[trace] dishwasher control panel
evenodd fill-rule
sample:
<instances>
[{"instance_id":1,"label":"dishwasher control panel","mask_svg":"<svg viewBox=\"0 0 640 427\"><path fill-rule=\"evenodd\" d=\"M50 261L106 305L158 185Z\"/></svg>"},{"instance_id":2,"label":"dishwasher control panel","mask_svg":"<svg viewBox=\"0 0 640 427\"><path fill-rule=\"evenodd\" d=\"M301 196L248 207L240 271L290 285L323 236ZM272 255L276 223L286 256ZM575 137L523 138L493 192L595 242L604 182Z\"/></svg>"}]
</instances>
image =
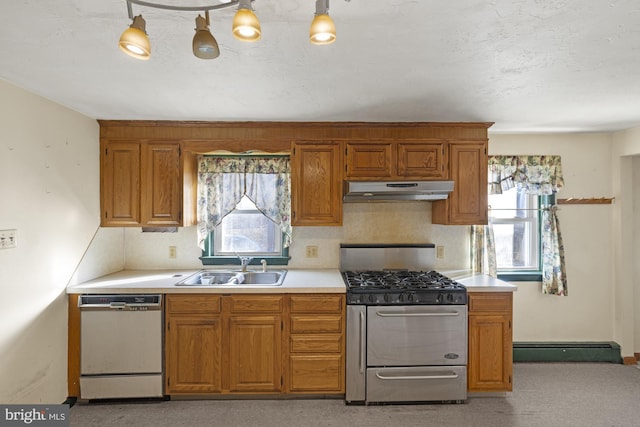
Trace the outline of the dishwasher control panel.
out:
<instances>
[{"instance_id":1,"label":"dishwasher control panel","mask_svg":"<svg viewBox=\"0 0 640 427\"><path fill-rule=\"evenodd\" d=\"M121 294L119 295L81 295L78 300L78 307L82 310L102 310L106 309L117 310L140 311L159 310L162 308L162 294Z\"/></svg>"}]
</instances>

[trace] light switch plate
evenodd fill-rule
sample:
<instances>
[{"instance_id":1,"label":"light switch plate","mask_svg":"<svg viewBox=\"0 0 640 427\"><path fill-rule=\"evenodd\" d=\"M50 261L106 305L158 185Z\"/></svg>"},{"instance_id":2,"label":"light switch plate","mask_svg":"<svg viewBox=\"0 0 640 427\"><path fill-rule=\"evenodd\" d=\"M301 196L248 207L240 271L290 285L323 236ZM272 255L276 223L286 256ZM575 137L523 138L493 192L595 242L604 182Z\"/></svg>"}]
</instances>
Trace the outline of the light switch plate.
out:
<instances>
[{"instance_id":1,"label":"light switch plate","mask_svg":"<svg viewBox=\"0 0 640 427\"><path fill-rule=\"evenodd\" d=\"M8 230L0 230L0 249L5 249L14 248L17 246L16 233L16 229L12 229Z\"/></svg>"}]
</instances>

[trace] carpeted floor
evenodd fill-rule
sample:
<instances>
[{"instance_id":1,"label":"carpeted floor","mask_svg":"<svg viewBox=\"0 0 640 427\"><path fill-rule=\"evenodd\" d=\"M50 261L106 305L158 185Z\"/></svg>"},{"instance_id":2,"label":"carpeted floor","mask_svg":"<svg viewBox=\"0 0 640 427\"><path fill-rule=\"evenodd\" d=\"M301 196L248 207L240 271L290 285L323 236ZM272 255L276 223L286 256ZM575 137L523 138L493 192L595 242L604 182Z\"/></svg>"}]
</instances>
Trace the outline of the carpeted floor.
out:
<instances>
[{"instance_id":1,"label":"carpeted floor","mask_svg":"<svg viewBox=\"0 0 640 427\"><path fill-rule=\"evenodd\" d=\"M313 400L214 400L75 404L70 411L70 425L85 427L133 426L138 427L188 426L245 427L310 427L330 426L341 427L465 426L488 427L517 426L579 426L583 427L628 426L640 426L640 366L628 366L606 363L516 363L514 367L514 390L503 397L470 397L466 404L444 404L365 406L345 405L343 401L335 399Z\"/></svg>"}]
</instances>

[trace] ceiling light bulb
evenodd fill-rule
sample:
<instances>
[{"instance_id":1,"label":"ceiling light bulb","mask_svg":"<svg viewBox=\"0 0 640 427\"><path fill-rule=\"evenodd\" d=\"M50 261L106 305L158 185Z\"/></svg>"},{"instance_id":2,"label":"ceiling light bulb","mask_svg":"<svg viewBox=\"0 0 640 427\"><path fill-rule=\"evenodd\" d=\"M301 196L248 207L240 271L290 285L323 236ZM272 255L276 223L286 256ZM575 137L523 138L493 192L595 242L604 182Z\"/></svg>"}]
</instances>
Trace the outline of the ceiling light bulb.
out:
<instances>
[{"instance_id":1,"label":"ceiling light bulb","mask_svg":"<svg viewBox=\"0 0 640 427\"><path fill-rule=\"evenodd\" d=\"M209 30L209 21L208 10L206 13L206 19L199 15L196 19L196 33L194 36L192 44L193 52L195 56L201 59L212 59L216 58L221 54L216 40Z\"/></svg>"},{"instance_id":2,"label":"ceiling light bulb","mask_svg":"<svg viewBox=\"0 0 640 427\"><path fill-rule=\"evenodd\" d=\"M310 42L317 45L323 45L333 43L336 39L336 30L334 22L328 14L316 14L310 28Z\"/></svg>"},{"instance_id":3,"label":"ceiling light bulb","mask_svg":"<svg viewBox=\"0 0 640 427\"><path fill-rule=\"evenodd\" d=\"M247 41L251 42L259 40L261 37L261 29L259 20L251 8L251 0L240 0L238 10L234 17L233 22L232 31L235 38L243 41Z\"/></svg>"},{"instance_id":4,"label":"ceiling light bulb","mask_svg":"<svg viewBox=\"0 0 640 427\"><path fill-rule=\"evenodd\" d=\"M120 49L127 54L135 58L143 60L149 60L151 53L151 46L145 30L145 22L141 15L134 17L133 21L129 28L124 31L120 37L119 44Z\"/></svg>"}]
</instances>

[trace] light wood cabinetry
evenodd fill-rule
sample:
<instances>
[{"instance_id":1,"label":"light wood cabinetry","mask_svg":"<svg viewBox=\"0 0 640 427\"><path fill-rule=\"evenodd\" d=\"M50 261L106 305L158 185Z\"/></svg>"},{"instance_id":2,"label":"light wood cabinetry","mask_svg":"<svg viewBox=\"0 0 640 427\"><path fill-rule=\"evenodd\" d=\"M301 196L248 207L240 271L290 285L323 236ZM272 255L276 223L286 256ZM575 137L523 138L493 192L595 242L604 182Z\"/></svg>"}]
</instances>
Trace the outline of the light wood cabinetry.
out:
<instances>
[{"instance_id":1,"label":"light wood cabinetry","mask_svg":"<svg viewBox=\"0 0 640 427\"><path fill-rule=\"evenodd\" d=\"M312 394L325 393L344 393L345 382L344 377L344 354L345 302L344 295L332 295L318 294L316 295L292 295L289 300L290 321L288 383L288 388L291 393L308 393Z\"/></svg>"},{"instance_id":2,"label":"light wood cabinetry","mask_svg":"<svg viewBox=\"0 0 640 427\"><path fill-rule=\"evenodd\" d=\"M512 293L474 292L468 294L469 319L468 370L468 391L473 392L491 392L512 391L512 367L513 361L512 338Z\"/></svg>"},{"instance_id":3,"label":"light wood cabinetry","mask_svg":"<svg viewBox=\"0 0 640 427\"><path fill-rule=\"evenodd\" d=\"M295 141L292 146L291 178L292 198L292 226L334 226L342 224L342 171L343 157L340 142L313 142Z\"/></svg>"},{"instance_id":4,"label":"light wood cabinetry","mask_svg":"<svg viewBox=\"0 0 640 427\"><path fill-rule=\"evenodd\" d=\"M446 162L446 143L441 140L423 140L419 141L387 141L347 142L345 150L346 154L346 170L345 175L347 179L378 179L395 180L418 179L443 179L447 177Z\"/></svg>"},{"instance_id":5,"label":"light wood cabinetry","mask_svg":"<svg viewBox=\"0 0 640 427\"><path fill-rule=\"evenodd\" d=\"M297 294L291 295L257 294L219 295L197 294L184 295L168 294L165 299L166 303L165 331L166 394L259 394L263 393L322 394L344 394L344 348L345 302L343 294Z\"/></svg>"},{"instance_id":6,"label":"light wood cabinetry","mask_svg":"<svg viewBox=\"0 0 640 427\"><path fill-rule=\"evenodd\" d=\"M192 156L182 156L179 142L159 141L101 141L101 180L102 226L139 226L160 227L190 225L195 221L195 207L192 194L195 190L195 167ZM187 157L191 161L183 165ZM182 190L186 186L186 195Z\"/></svg>"},{"instance_id":7,"label":"light wood cabinetry","mask_svg":"<svg viewBox=\"0 0 640 427\"><path fill-rule=\"evenodd\" d=\"M140 144L133 141L119 141L107 145L103 143L101 149L101 192L102 216L101 221L103 226L126 226L139 225L141 221L140 210Z\"/></svg>"},{"instance_id":8,"label":"light wood cabinetry","mask_svg":"<svg viewBox=\"0 0 640 427\"><path fill-rule=\"evenodd\" d=\"M432 220L433 224L457 225L476 225L487 224L488 219L487 184L487 142L467 141L449 142L449 178L455 182L454 190L446 200L432 201Z\"/></svg>"},{"instance_id":9,"label":"light wood cabinetry","mask_svg":"<svg viewBox=\"0 0 640 427\"><path fill-rule=\"evenodd\" d=\"M165 347L166 381L166 394L193 393L218 393L222 391L222 334L221 297L213 295L166 295Z\"/></svg>"},{"instance_id":10,"label":"light wood cabinetry","mask_svg":"<svg viewBox=\"0 0 640 427\"><path fill-rule=\"evenodd\" d=\"M284 300L284 296L258 295L232 295L224 297L223 304L224 310L228 315L228 364L229 384L228 391L233 392L281 392L283 384L282 363L282 337L283 323L282 316Z\"/></svg>"}]
</instances>

